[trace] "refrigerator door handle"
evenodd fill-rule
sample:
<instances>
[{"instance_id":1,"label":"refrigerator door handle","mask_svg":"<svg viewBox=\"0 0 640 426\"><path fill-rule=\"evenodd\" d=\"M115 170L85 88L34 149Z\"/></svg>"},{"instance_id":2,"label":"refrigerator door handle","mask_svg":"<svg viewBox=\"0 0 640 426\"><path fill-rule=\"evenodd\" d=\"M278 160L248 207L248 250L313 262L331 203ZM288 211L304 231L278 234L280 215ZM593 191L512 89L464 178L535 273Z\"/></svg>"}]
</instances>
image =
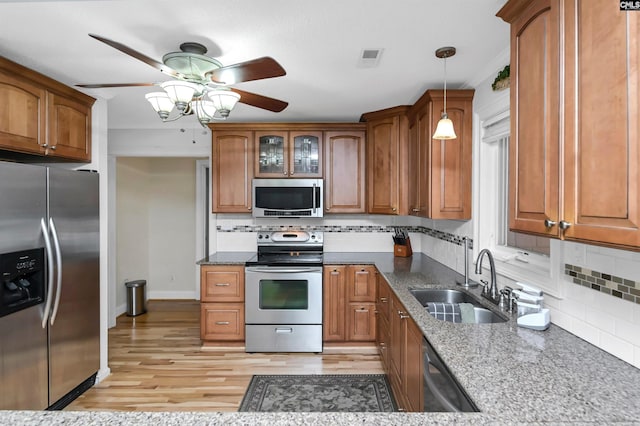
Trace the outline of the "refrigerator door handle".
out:
<instances>
[{"instance_id":1,"label":"refrigerator door handle","mask_svg":"<svg viewBox=\"0 0 640 426\"><path fill-rule=\"evenodd\" d=\"M51 316L50 324L53 326L56 318L60 301L61 294L62 278L62 256L57 231L54 223L52 218L49 218L50 229L53 240L54 246L56 253L56 282L57 280L55 301L53 309Z\"/></svg>"},{"instance_id":2,"label":"refrigerator door handle","mask_svg":"<svg viewBox=\"0 0 640 426\"><path fill-rule=\"evenodd\" d=\"M41 220L41 228L45 244L45 248L47 257L47 267L48 271L47 278L47 291L45 307L42 322L42 329L46 328L46 324L49 316L52 301L54 273L54 260L51 243L46 223L44 217Z\"/></svg>"}]
</instances>

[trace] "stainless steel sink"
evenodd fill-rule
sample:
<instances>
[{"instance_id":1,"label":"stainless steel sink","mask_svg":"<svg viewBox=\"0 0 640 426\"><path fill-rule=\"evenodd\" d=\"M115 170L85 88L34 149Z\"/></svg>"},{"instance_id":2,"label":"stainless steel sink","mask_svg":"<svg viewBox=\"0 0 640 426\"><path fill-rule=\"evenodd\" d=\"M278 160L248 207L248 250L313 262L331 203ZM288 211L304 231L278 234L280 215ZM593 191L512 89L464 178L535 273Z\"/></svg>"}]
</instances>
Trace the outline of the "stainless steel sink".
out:
<instances>
[{"instance_id":1,"label":"stainless steel sink","mask_svg":"<svg viewBox=\"0 0 640 426\"><path fill-rule=\"evenodd\" d=\"M451 289L411 289L409 290L422 306L426 306L430 302L455 303L471 303L474 307L475 318L477 324L490 323L498 323L507 321L506 318L486 308L476 299L467 293Z\"/></svg>"}]
</instances>

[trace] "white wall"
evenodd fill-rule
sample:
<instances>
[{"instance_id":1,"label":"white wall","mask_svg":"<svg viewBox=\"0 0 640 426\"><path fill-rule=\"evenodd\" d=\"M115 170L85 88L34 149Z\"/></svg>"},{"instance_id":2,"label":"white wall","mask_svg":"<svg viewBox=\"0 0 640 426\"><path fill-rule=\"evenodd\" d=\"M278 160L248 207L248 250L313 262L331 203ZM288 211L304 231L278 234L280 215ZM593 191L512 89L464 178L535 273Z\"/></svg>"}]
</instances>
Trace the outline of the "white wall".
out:
<instances>
[{"instance_id":1,"label":"white wall","mask_svg":"<svg viewBox=\"0 0 640 426\"><path fill-rule=\"evenodd\" d=\"M117 159L116 210L116 310L118 315L126 310L126 292L124 284L127 280L147 279L147 299L195 299L196 282L195 247L195 158L129 158L121 157Z\"/></svg>"},{"instance_id":2,"label":"white wall","mask_svg":"<svg viewBox=\"0 0 640 426\"><path fill-rule=\"evenodd\" d=\"M130 280L149 279L149 201L150 195L148 190L149 184L149 159L143 158L119 158L116 163L116 286L116 310L118 314L126 311L126 291L123 283Z\"/></svg>"}]
</instances>

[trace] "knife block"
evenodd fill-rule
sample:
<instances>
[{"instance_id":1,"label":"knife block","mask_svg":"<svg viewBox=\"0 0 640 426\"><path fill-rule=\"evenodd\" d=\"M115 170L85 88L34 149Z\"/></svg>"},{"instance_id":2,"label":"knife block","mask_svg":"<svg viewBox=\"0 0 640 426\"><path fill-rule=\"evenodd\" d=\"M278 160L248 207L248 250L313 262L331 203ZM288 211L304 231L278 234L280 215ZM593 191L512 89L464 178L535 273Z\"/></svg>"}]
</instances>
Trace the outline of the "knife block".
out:
<instances>
[{"instance_id":1,"label":"knife block","mask_svg":"<svg viewBox=\"0 0 640 426\"><path fill-rule=\"evenodd\" d=\"M408 257L412 256L412 250L411 246L410 239L408 236L406 239L406 244L404 245L394 244L394 256L397 257Z\"/></svg>"}]
</instances>

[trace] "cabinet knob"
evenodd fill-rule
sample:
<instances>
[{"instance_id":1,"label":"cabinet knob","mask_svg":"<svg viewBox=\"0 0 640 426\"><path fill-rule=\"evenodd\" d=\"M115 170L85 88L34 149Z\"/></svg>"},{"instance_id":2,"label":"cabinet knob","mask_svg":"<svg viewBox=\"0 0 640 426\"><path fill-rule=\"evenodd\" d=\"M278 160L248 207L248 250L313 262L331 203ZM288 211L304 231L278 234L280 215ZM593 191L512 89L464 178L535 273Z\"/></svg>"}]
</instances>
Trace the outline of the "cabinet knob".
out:
<instances>
[{"instance_id":1,"label":"cabinet knob","mask_svg":"<svg viewBox=\"0 0 640 426\"><path fill-rule=\"evenodd\" d=\"M562 220L559 224L559 228L562 230L566 230L573 225L569 222Z\"/></svg>"},{"instance_id":2,"label":"cabinet knob","mask_svg":"<svg viewBox=\"0 0 640 426\"><path fill-rule=\"evenodd\" d=\"M249 210L253 209L251 207L247 207L247 210L251 211Z\"/></svg>"},{"instance_id":3,"label":"cabinet knob","mask_svg":"<svg viewBox=\"0 0 640 426\"><path fill-rule=\"evenodd\" d=\"M285 175L286 177L288 173L285 169L283 172L284 177Z\"/></svg>"},{"instance_id":4,"label":"cabinet knob","mask_svg":"<svg viewBox=\"0 0 640 426\"><path fill-rule=\"evenodd\" d=\"M293 170L292 172L289 173L290 176L293 176L294 174Z\"/></svg>"},{"instance_id":5,"label":"cabinet knob","mask_svg":"<svg viewBox=\"0 0 640 426\"><path fill-rule=\"evenodd\" d=\"M392 209L391 210L395 212L396 210L397 212L397 208L396 207L392 207Z\"/></svg>"},{"instance_id":6,"label":"cabinet knob","mask_svg":"<svg viewBox=\"0 0 640 426\"><path fill-rule=\"evenodd\" d=\"M545 219L544 223L545 227L550 228L556 225L558 223L555 221L553 221L549 219Z\"/></svg>"}]
</instances>

